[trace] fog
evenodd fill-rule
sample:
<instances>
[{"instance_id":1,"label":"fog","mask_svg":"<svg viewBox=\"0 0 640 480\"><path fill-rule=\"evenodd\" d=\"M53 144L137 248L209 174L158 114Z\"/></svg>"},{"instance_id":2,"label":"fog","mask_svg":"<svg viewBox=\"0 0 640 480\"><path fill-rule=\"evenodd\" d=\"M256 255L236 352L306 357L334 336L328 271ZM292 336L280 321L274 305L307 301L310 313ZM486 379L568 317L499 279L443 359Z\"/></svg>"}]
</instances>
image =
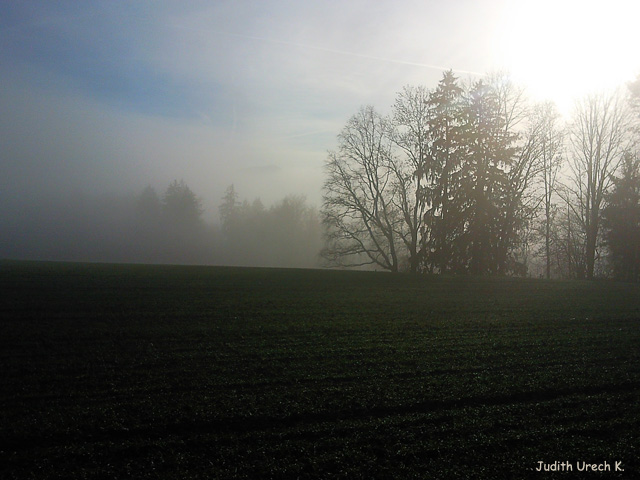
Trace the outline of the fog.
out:
<instances>
[{"instance_id":1,"label":"fog","mask_svg":"<svg viewBox=\"0 0 640 480\"><path fill-rule=\"evenodd\" d=\"M233 204L228 203L224 221L210 222L204 220L201 201L183 181L174 181L159 194L150 185L135 195L97 195L76 191L62 195L46 194L20 206L8 204L0 217L4 230L2 241L2 258L54 260L60 261L193 264L311 268L321 266L319 254L323 242L319 218L315 207L308 204L304 196L288 196L266 208L259 199L241 201L239 195L235 194Z\"/></svg>"},{"instance_id":2,"label":"fog","mask_svg":"<svg viewBox=\"0 0 640 480\"><path fill-rule=\"evenodd\" d=\"M504 56L506 1L423 2L411 0L380 2L284 2L137 2L133 3L35 2L4 2L0 8L0 244L0 258L68 259L72 260L311 265L310 252L319 248L316 234L306 239L305 251L294 262L275 251L283 241L276 225L261 233L274 247L234 242L235 252L225 241L218 209L227 188L234 184L241 204L260 198L265 211L260 214L274 222L287 197L316 212L320 205L327 151L336 148L336 136L350 116L362 105L392 106L395 93L408 84L435 85L445 68L471 78L507 65ZM134 206L145 186L152 186L161 201L170 182L182 179L201 201L202 213L198 234L169 246L169 234L163 230L157 249L144 242ZM284 232L299 220L280 221Z\"/></svg>"}]
</instances>

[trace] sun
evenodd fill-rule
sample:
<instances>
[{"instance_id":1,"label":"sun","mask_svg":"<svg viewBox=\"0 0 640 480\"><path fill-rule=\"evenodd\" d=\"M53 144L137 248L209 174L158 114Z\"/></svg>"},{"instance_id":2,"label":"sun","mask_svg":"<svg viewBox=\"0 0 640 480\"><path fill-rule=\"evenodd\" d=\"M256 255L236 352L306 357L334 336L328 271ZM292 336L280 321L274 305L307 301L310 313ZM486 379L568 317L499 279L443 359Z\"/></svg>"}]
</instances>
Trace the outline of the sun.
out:
<instances>
[{"instance_id":1,"label":"sun","mask_svg":"<svg viewBox=\"0 0 640 480\"><path fill-rule=\"evenodd\" d=\"M555 101L562 113L568 113L576 99L592 92L617 87L634 78L640 71L640 45L637 34L637 26L640 15L640 2L632 0L626 1L615 1L528 0L508 2L504 9L500 27L496 39L497 65L510 72L514 79L525 86L535 99Z\"/></svg>"}]
</instances>

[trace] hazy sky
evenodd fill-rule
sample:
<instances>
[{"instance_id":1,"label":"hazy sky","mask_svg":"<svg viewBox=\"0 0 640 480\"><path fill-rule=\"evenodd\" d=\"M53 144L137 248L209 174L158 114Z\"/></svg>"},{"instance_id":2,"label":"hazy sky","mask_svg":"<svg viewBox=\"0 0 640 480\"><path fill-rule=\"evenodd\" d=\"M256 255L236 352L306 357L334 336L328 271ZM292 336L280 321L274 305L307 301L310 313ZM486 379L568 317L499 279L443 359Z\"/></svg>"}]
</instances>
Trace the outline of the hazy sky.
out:
<instances>
[{"instance_id":1,"label":"hazy sky","mask_svg":"<svg viewBox=\"0 0 640 480\"><path fill-rule=\"evenodd\" d=\"M241 196L260 197L267 205L287 194L306 194L311 203L319 205L326 151L335 147L335 138L346 121L362 105L371 104L387 112L397 91L405 84L436 85L444 69L452 69L464 78L507 67L535 93L562 99L588 86L584 79L622 83L640 72L636 25L639 12L636 2L524 2L455 0L447 1L324 1L82 2L74 1L0 2L0 200L36 197L42 192L79 189L89 192L136 192L147 184L163 189L172 179L182 179L204 199L211 219L226 186L234 183ZM599 41L592 28L595 21L607 24L597 30L606 40ZM578 14L571 5L581 5Z\"/></svg>"}]
</instances>

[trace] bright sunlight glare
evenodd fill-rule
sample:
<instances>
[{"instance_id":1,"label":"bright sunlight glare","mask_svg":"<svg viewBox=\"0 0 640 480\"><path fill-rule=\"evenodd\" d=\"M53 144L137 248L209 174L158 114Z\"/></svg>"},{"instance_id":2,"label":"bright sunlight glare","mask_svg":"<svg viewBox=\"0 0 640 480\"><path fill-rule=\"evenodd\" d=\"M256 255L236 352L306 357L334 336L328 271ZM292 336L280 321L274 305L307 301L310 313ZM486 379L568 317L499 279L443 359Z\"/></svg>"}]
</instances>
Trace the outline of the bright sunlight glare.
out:
<instances>
[{"instance_id":1,"label":"bright sunlight glare","mask_svg":"<svg viewBox=\"0 0 640 480\"><path fill-rule=\"evenodd\" d=\"M504 28L497 37L498 64L510 73L516 81L523 84L535 99L555 101L563 115L569 112L575 100L589 93L622 85L640 73L640 53L637 32L637 23L640 18L640 2L635 0L619 1L528 0L509 3L505 9L502 24Z\"/></svg>"}]
</instances>

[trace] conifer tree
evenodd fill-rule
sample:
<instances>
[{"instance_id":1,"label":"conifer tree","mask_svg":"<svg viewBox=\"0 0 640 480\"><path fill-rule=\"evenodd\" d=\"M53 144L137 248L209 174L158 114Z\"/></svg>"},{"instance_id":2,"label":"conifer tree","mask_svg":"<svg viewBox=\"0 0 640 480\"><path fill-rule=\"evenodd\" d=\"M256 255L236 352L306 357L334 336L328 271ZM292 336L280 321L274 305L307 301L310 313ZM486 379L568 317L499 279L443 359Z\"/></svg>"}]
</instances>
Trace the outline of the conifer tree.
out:
<instances>
[{"instance_id":1,"label":"conifer tree","mask_svg":"<svg viewBox=\"0 0 640 480\"><path fill-rule=\"evenodd\" d=\"M614 179L612 192L607 195L607 205L603 212L603 224L605 231L606 244L609 251L609 258L614 277L621 280L636 282L640 280L640 160L630 154L626 154L622 163L621 176Z\"/></svg>"},{"instance_id":2,"label":"conifer tree","mask_svg":"<svg viewBox=\"0 0 640 480\"><path fill-rule=\"evenodd\" d=\"M467 111L464 106L463 97L463 90L452 71L447 71L428 99L429 117L429 146L424 169L419 173L425 177L426 183L423 194L427 208L425 223L429 228L423 232L423 244L425 244L426 260L429 271L445 272L455 270L454 253L452 248L456 234L461 232L462 219L458 212L450 206L460 167L466 152L466 146L464 142L464 132L467 125Z\"/></svg>"}]
</instances>

